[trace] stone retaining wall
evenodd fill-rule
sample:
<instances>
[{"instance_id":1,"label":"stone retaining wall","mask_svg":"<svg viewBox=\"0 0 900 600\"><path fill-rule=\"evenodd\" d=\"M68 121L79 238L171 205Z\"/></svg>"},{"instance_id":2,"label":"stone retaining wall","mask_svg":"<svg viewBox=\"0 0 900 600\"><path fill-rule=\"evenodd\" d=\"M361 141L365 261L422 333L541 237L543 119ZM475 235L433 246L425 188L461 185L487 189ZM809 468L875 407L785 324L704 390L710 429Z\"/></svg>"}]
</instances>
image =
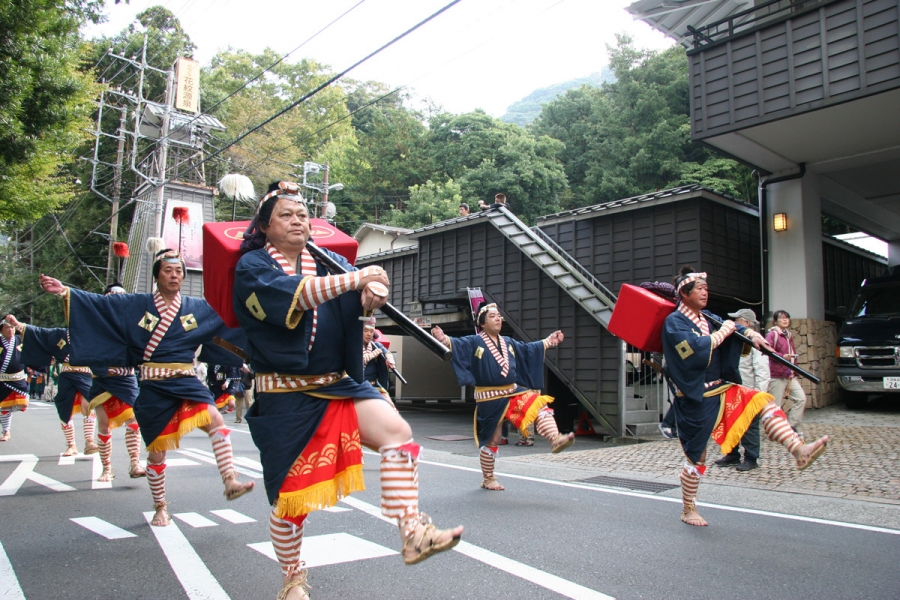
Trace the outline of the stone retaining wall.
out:
<instances>
[{"instance_id":1,"label":"stone retaining wall","mask_svg":"<svg viewBox=\"0 0 900 600\"><path fill-rule=\"evenodd\" d=\"M837 361L835 350L837 342L837 326L834 322L812 319L792 319L791 328L799 357L797 365L823 380L817 385L804 378L799 378L807 398L806 408L820 408L840 401L839 388L835 373ZM767 330L773 325L769 322Z\"/></svg>"}]
</instances>

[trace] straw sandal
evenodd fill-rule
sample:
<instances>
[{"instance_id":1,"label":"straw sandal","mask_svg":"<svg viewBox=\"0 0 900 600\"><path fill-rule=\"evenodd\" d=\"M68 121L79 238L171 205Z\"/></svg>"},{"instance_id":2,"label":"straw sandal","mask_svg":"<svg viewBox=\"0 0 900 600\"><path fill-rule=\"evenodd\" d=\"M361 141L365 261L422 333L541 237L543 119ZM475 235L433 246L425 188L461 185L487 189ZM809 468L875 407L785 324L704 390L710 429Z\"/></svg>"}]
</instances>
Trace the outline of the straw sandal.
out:
<instances>
[{"instance_id":1,"label":"straw sandal","mask_svg":"<svg viewBox=\"0 0 900 600\"><path fill-rule=\"evenodd\" d=\"M829 436L825 436L813 442L803 446L797 458L797 466L800 471L804 470L810 466L814 461L826 451L827 447L827 443L829 440Z\"/></svg>"},{"instance_id":2,"label":"straw sandal","mask_svg":"<svg viewBox=\"0 0 900 600\"><path fill-rule=\"evenodd\" d=\"M402 554L405 564L412 565L423 561L431 555L451 549L457 545L461 539L462 527L453 529L439 530L435 527L430 517L424 513L419 513L418 520L413 531L403 535L404 539ZM443 537L443 541L438 541ZM458 533L454 534L457 529Z\"/></svg>"}]
</instances>

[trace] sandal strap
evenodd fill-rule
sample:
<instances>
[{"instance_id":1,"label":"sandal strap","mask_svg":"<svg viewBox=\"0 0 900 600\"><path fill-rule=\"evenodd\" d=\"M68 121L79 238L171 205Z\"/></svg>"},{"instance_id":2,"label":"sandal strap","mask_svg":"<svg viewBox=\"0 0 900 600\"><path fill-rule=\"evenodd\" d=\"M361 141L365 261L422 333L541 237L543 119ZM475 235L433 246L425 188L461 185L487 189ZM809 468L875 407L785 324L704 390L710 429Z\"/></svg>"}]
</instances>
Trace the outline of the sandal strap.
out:
<instances>
[{"instance_id":1,"label":"sandal strap","mask_svg":"<svg viewBox=\"0 0 900 600\"><path fill-rule=\"evenodd\" d=\"M308 583L308 571L304 568L305 564L301 561L292 567L288 575L289 579L284 585L278 595L276 600L284 600L291 589L301 586L308 599L311 587Z\"/></svg>"}]
</instances>

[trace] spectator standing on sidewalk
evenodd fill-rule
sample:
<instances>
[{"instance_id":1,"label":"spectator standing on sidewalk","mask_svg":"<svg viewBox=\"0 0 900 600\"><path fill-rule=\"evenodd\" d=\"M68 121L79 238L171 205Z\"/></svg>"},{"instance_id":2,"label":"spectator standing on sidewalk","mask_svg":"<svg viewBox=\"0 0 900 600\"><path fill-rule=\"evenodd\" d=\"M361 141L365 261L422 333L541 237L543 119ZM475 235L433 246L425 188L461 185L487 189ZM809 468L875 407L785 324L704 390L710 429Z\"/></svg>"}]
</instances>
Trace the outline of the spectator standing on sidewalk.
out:
<instances>
[{"instance_id":1,"label":"spectator standing on sidewalk","mask_svg":"<svg viewBox=\"0 0 900 600\"><path fill-rule=\"evenodd\" d=\"M776 402L788 415L788 421L796 432L803 418L806 401L806 396L794 372L785 366L769 358L769 363L771 378L769 383L768 392L774 396ZM795 364L798 357L793 334L790 330L791 318L788 312L784 310L776 310L773 316L773 327L769 329L765 339L774 348L775 352L787 360ZM785 402L790 399L790 403Z\"/></svg>"},{"instance_id":2,"label":"spectator standing on sidewalk","mask_svg":"<svg viewBox=\"0 0 900 600\"><path fill-rule=\"evenodd\" d=\"M742 462L739 446L735 446L732 451L714 462L718 466L735 466L738 471L744 472L758 468L758 461L760 450L759 414L753 418L744 436L740 439L740 447L744 447L744 456ZM749 354L741 356L739 364L739 369L743 386L760 391L767 391L770 379L768 358L756 348L751 348ZM733 318L736 325L740 325L756 331L759 326L755 312L751 309L742 309L727 315Z\"/></svg>"}]
</instances>

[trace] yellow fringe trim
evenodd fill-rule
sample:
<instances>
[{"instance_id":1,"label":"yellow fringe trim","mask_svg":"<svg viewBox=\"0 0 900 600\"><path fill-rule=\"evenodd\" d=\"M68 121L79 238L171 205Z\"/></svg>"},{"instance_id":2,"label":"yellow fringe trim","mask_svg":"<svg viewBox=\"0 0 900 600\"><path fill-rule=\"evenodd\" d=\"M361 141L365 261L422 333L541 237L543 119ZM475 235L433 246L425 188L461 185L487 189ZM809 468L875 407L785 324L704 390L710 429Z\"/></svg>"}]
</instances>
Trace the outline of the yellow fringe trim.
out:
<instances>
[{"instance_id":1,"label":"yellow fringe trim","mask_svg":"<svg viewBox=\"0 0 900 600\"><path fill-rule=\"evenodd\" d=\"M355 491L365 491L365 485L362 465L352 465L343 471L337 474L333 480L324 481L302 490L279 494L275 515L280 518L287 516L294 517L336 505L339 500Z\"/></svg>"},{"instance_id":2,"label":"yellow fringe trim","mask_svg":"<svg viewBox=\"0 0 900 600\"><path fill-rule=\"evenodd\" d=\"M742 414L732 427L721 446L721 451L723 455L728 454L737 446L749 427L752 421L761 411L766 405L774 400L773 396L765 392L759 392L754 395ZM724 393L723 395L723 406L724 404Z\"/></svg>"},{"instance_id":3,"label":"yellow fringe trim","mask_svg":"<svg viewBox=\"0 0 900 600\"><path fill-rule=\"evenodd\" d=\"M222 409L230 403L236 402L234 395L230 395L219 401L217 398L216 405L217 409Z\"/></svg>"},{"instance_id":4,"label":"yellow fringe trim","mask_svg":"<svg viewBox=\"0 0 900 600\"><path fill-rule=\"evenodd\" d=\"M519 428L520 432L524 435L528 436L528 427L535 421L540 410L554 401L554 397L547 395L539 395L537 397L529 408L524 417Z\"/></svg>"},{"instance_id":5,"label":"yellow fringe trim","mask_svg":"<svg viewBox=\"0 0 900 600\"><path fill-rule=\"evenodd\" d=\"M99 394L92 399L89 404L89 409L93 410L104 403L113 396L110 392L104 392Z\"/></svg>"},{"instance_id":6,"label":"yellow fringe trim","mask_svg":"<svg viewBox=\"0 0 900 600\"><path fill-rule=\"evenodd\" d=\"M211 424L212 419L207 409L204 411L179 422L178 432L172 434L162 435L156 438L151 444L147 446L147 451L151 453L172 450L179 448L180 439L195 428L202 427Z\"/></svg>"},{"instance_id":7,"label":"yellow fringe trim","mask_svg":"<svg viewBox=\"0 0 900 600\"><path fill-rule=\"evenodd\" d=\"M109 430L115 429L123 425L130 420L134 418L134 413L133 409L129 408L124 411L120 414L113 418L109 418Z\"/></svg>"},{"instance_id":8,"label":"yellow fringe trim","mask_svg":"<svg viewBox=\"0 0 900 600\"><path fill-rule=\"evenodd\" d=\"M0 404L0 408L16 410L19 407L23 407L27 408L28 404L28 399L19 399L15 400L5 401Z\"/></svg>"}]
</instances>

